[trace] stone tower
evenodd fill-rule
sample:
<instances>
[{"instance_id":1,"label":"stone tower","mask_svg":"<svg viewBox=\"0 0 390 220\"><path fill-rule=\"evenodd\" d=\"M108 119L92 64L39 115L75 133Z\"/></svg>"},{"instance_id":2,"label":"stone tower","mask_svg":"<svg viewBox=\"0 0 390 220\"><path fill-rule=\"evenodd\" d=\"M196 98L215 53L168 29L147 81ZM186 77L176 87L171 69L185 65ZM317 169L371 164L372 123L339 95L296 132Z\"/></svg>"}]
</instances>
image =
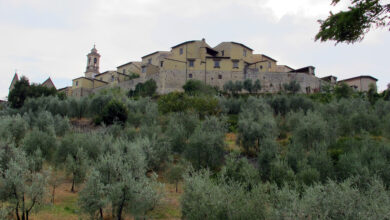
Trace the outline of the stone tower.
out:
<instances>
[{"instance_id":1,"label":"stone tower","mask_svg":"<svg viewBox=\"0 0 390 220\"><path fill-rule=\"evenodd\" d=\"M96 48L94 44L93 50L92 48L91 52L87 55L87 66L85 74L85 77L90 78L94 78L95 76L95 75L99 74L99 70L100 54L98 53Z\"/></svg>"}]
</instances>

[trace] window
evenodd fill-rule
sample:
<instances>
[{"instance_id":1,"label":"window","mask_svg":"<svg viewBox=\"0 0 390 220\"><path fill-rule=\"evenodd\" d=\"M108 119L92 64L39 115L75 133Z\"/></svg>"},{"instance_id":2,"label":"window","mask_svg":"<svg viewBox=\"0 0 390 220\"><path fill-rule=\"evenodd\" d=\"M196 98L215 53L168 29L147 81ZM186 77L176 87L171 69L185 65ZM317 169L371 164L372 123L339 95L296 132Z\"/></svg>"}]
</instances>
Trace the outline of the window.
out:
<instances>
[{"instance_id":1,"label":"window","mask_svg":"<svg viewBox=\"0 0 390 220\"><path fill-rule=\"evenodd\" d=\"M189 67L194 67L194 60L188 60L189 62Z\"/></svg>"},{"instance_id":2,"label":"window","mask_svg":"<svg viewBox=\"0 0 390 220\"><path fill-rule=\"evenodd\" d=\"M218 79L222 79L222 75L220 73L218 76Z\"/></svg>"},{"instance_id":3,"label":"window","mask_svg":"<svg viewBox=\"0 0 390 220\"><path fill-rule=\"evenodd\" d=\"M164 67L163 66L164 61L160 61L160 67Z\"/></svg>"},{"instance_id":4,"label":"window","mask_svg":"<svg viewBox=\"0 0 390 220\"><path fill-rule=\"evenodd\" d=\"M263 69L263 66L261 64L259 68L262 69Z\"/></svg>"},{"instance_id":5,"label":"window","mask_svg":"<svg viewBox=\"0 0 390 220\"><path fill-rule=\"evenodd\" d=\"M214 68L220 68L220 61L218 60L214 60Z\"/></svg>"},{"instance_id":6,"label":"window","mask_svg":"<svg viewBox=\"0 0 390 220\"><path fill-rule=\"evenodd\" d=\"M91 64L91 58L88 58L88 64Z\"/></svg>"},{"instance_id":7,"label":"window","mask_svg":"<svg viewBox=\"0 0 390 220\"><path fill-rule=\"evenodd\" d=\"M189 78L192 78L194 76L191 74L189 74Z\"/></svg>"},{"instance_id":8,"label":"window","mask_svg":"<svg viewBox=\"0 0 390 220\"><path fill-rule=\"evenodd\" d=\"M271 68L271 62L268 62L268 68Z\"/></svg>"},{"instance_id":9,"label":"window","mask_svg":"<svg viewBox=\"0 0 390 220\"><path fill-rule=\"evenodd\" d=\"M123 70L123 74L126 74L126 70L124 68Z\"/></svg>"},{"instance_id":10,"label":"window","mask_svg":"<svg viewBox=\"0 0 390 220\"><path fill-rule=\"evenodd\" d=\"M238 69L239 67L239 61L237 60L233 60L233 68Z\"/></svg>"},{"instance_id":11,"label":"window","mask_svg":"<svg viewBox=\"0 0 390 220\"><path fill-rule=\"evenodd\" d=\"M222 56L224 56L224 50L222 50L221 53Z\"/></svg>"},{"instance_id":12,"label":"window","mask_svg":"<svg viewBox=\"0 0 390 220\"><path fill-rule=\"evenodd\" d=\"M243 49L243 56L246 57L247 53L246 49Z\"/></svg>"},{"instance_id":13,"label":"window","mask_svg":"<svg viewBox=\"0 0 390 220\"><path fill-rule=\"evenodd\" d=\"M103 77L100 77L100 80L103 81Z\"/></svg>"},{"instance_id":14,"label":"window","mask_svg":"<svg viewBox=\"0 0 390 220\"><path fill-rule=\"evenodd\" d=\"M111 81L113 82L115 77L114 76L113 74L111 77Z\"/></svg>"},{"instance_id":15,"label":"window","mask_svg":"<svg viewBox=\"0 0 390 220\"><path fill-rule=\"evenodd\" d=\"M94 58L94 64L98 63L97 62L97 58Z\"/></svg>"},{"instance_id":16,"label":"window","mask_svg":"<svg viewBox=\"0 0 390 220\"><path fill-rule=\"evenodd\" d=\"M78 81L75 82L76 88L78 85Z\"/></svg>"},{"instance_id":17,"label":"window","mask_svg":"<svg viewBox=\"0 0 390 220\"><path fill-rule=\"evenodd\" d=\"M180 48L180 55L184 54L183 53L183 48Z\"/></svg>"},{"instance_id":18,"label":"window","mask_svg":"<svg viewBox=\"0 0 390 220\"><path fill-rule=\"evenodd\" d=\"M143 66L141 71L143 72L141 73L145 73L146 72L146 68L147 67Z\"/></svg>"},{"instance_id":19,"label":"window","mask_svg":"<svg viewBox=\"0 0 390 220\"><path fill-rule=\"evenodd\" d=\"M151 64L152 63L152 59L150 59L152 58L148 59L148 64Z\"/></svg>"}]
</instances>

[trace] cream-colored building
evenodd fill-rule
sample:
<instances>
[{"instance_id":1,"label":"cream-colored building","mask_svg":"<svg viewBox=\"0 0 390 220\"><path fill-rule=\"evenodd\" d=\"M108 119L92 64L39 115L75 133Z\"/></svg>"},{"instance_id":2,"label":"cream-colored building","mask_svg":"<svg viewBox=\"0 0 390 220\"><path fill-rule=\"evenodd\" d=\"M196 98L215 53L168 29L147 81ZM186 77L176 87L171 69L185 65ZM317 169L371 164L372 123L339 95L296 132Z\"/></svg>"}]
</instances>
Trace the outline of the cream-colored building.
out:
<instances>
[{"instance_id":1,"label":"cream-colored building","mask_svg":"<svg viewBox=\"0 0 390 220\"><path fill-rule=\"evenodd\" d=\"M345 83L357 91L364 92L365 92L369 91L370 87L370 85L373 85L376 89L376 82L379 81L375 78L371 76L365 75L361 75L363 76L359 76L351 78L338 81L338 83Z\"/></svg>"},{"instance_id":2,"label":"cream-colored building","mask_svg":"<svg viewBox=\"0 0 390 220\"><path fill-rule=\"evenodd\" d=\"M99 72L100 56L95 46L87 56L87 68L84 76L73 80L72 91L69 93L75 96L85 96L105 88L116 86L120 87L126 90L134 89L136 85L150 79L155 80L158 87L157 92L163 94L175 91L183 91L182 87L188 80L193 79L200 80L207 84L221 88L229 81L243 81L247 79L260 80L263 89L259 92L270 93L280 92L283 88L283 84L295 81L300 84L302 93L310 93L320 91L322 84L328 82L315 76L315 67L309 66L297 69L294 69L286 65L279 65L277 60L261 53L255 53L253 49L241 43L235 42L223 42L214 47L206 43L205 39L182 42L172 47L170 51L157 51L141 57L141 61L131 61L117 67L116 71ZM363 82L362 86L363 90L367 87Z\"/></svg>"}]
</instances>

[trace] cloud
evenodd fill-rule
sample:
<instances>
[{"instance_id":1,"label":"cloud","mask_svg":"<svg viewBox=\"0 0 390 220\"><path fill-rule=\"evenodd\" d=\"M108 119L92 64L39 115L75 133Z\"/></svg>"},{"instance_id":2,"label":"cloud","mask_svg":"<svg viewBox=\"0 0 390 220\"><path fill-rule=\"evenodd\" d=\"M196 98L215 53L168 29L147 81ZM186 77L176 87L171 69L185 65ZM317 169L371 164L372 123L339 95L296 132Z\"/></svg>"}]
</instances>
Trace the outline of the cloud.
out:
<instances>
[{"instance_id":1,"label":"cloud","mask_svg":"<svg viewBox=\"0 0 390 220\"><path fill-rule=\"evenodd\" d=\"M343 78L357 75L370 74L380 79L379 85L382 90L390 80L389 70L385 67L387 52L390 48L387 30L376 30L369 33L363 42L351 45L314 42L314 36L318 29L317 19L326 17L329 11L339 9L330 7L328 0L295 0L293 5L289 1L273 0L189 0L185 1L179 0L86 0L82 1L72 0L55 1L49 0L16 0L10 1L0 0L0 30L2 34L0 42L0 70L2 78L0 82L0 98L4 98L8 93L8 88L16 68L21 75L26 75L32 82L41 82L51 76L57 87L71 85L71 79L84 75L87 55L95 42L101 55L101 71L114 69L119 65L132 60L139 60L142 55L158 50L170 50L170 47L184 41L205 38L210 45L214 46L223 41L236 41L244 43L259 53L264 53L278 60L280 64L286 64L296 68L308 65L317 66L317 75L322 76L331 74Z\"/></svg>"}]
</instances>

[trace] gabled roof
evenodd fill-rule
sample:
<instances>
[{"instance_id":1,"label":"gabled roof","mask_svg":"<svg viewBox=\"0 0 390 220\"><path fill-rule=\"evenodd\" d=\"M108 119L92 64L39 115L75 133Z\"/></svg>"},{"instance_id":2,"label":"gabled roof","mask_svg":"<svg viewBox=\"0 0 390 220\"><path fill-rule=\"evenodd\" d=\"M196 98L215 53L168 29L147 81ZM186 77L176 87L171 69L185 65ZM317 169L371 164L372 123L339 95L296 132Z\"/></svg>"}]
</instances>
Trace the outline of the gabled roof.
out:
<instances>
[{"instance_id":1,"label":"gabled roof","mask_svg":"<svg viewBox=\"0 0 390 220\"><path fill-rule=\"evenodd\" d=\"M12 80L9 88L13 87L14 84L18 81L19 81L19 78L17 73L15 73L13 79Z\"/></svg>"},{"instance_id":2,"label":"gabled roof","mask_svg":"<svg viewBox=\"0 0 390 220\"><path fill-rule=\"evenodd\" d=\"M369 78L373 80L377 81L379 80L371 76L367 75L360 75L362 76L358 76L342 80L337 81L339 82L348 81L361 78Z\"/></svg>"},{"instance_id":3,"label":"gabled roof","mask_svg":"<svg viewBox=\"0 0 390 220\"><path fill-rule=\"evenodd\" d=\"M309 73L309 70L312 69L314 70L316 68L313 66L309 66L305 67L298 69L290 71L290 72L301 73Z\"/></svg>"},{"instance_id":4,"label":"gabled roof","mask_svg":"<svg viewBox=\"0 0 390 220\"><path fill-rule=\"evenodd\" d=\"M137 61L130 61L130 62L123 64L117 67L118 68L119 68L132 64L139 68L141 62Z\"/></svg>"},{"instance_id":5,"label":"gabled roof","mask_svg":"<svg viewBox=\"0 0 390 220\"><path fill-rule=\"evenodd\" d=\"M157 51L146 55L140 58L142 58L143 59L149 56L154 55L158 53L167 54L171 52L168 51Z\"/></svg>"},{"instance_id":6,"label":"gabled roof","mask_svg":"<svg viewBox=\"0 0 390 220\"><path fill-rule=\"evenodd\" d=\"M85 77L79 77L72 80L73 81L79 79L86 79L92 81L97 81L102 82L107 84L109 83L101 80L96 79L92 79Z\"/></svg>"},{"instance_id":7,"label":"gabled roof","mask_svg":"<svg viewBox=\"0 0 390 220\"><path fill-rule=\"evenodd\" d=\"M266 55L262 54L261 55L266 58L275 62L276 62L278 61ZM291 69L292 69L292 68L291 67Z\"/></svg>"},{"instance_id":8,"label":"gabled roof","mask_svg":"<svg viewBox=\"0 0 390 220\"><path fill-rule=\"evenodd\" d=\"M56 88L50 77L42 83L42 86L52 87Z\"/></svg>"},{"instance_id":9,"label":"gabled roof","mask_svg":"<svg viewBox=\"0 0 390 220\"><path fill-rule=\"evenodd\" d=\"M241 43L235 42L231 41L233 42L230 42L230 43L242 46L243 47L252 51L254 50L249 47Z\"/></svg>"},{"instance_id":10,"label":"gabled roof","mask_svg":"<svg viewBox=\"0 0 390 220\"><path fill-rule=\"evenodd\" d=\"M190 40L192 41L187 41L174 46L171 48L173 49L186 44L196 42L196 40Z\"/></svg>"}]
</instances>

